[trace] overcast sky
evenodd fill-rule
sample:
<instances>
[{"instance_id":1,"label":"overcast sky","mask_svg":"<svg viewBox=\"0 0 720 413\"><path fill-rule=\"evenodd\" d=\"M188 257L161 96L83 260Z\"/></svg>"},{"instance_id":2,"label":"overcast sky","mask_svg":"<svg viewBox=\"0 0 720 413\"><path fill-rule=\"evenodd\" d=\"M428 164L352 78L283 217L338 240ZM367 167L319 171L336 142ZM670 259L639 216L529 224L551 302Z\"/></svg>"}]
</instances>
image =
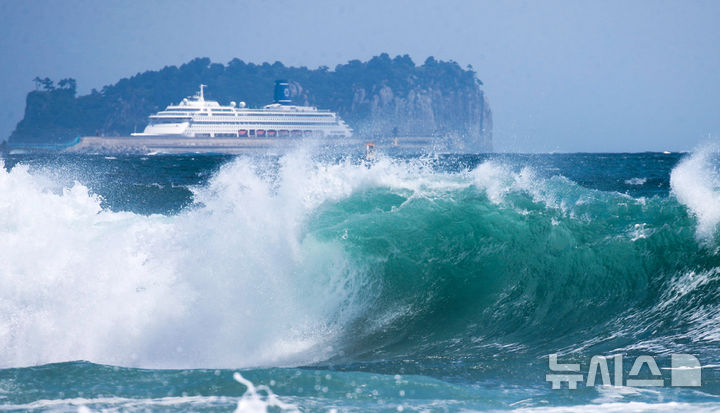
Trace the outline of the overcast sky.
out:
<instances>
[{"instance_id":1,"label":"overcast sky","mask_svg":"<svg viewBox=\"0 0 720 413\"><path fill-rule=\"evenodd\" d=\"M26 93L34 88L33 77L76 78L80 94L142 71L177 65L196 57L208 57L223 64L235 57L256 63L280 61L287 65L334 66L352 59L365 60L380 53L409 54L419 65L429 56L473 66L483 82L493 111L495 149L502 151L538 152L686 150L720 135L720 1L476 1L368 0L349 2L336 0L274 1L150 1L0 0L0 140L7 137L22 117Z\"/></svg>"}]
</instances>

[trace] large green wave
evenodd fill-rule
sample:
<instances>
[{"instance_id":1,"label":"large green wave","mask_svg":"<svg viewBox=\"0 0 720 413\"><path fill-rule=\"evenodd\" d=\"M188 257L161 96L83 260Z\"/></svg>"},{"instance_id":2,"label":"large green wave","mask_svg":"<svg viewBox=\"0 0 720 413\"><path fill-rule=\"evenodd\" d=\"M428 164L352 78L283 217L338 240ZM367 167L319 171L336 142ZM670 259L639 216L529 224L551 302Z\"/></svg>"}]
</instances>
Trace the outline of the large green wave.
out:
<instances>
[{"instance_id":1,"label":"large green wave","mask_svg":"<svg viewBox=\"0 0 720 413\"><path fill-rule=\"evenodd\" d=\"M591 347L600 352L651 342L657 352L702 339L704 329L720 312L717 304L720 262L715 235L699 238L697 215L674 195L643 198L585 188L561 176L541 180L529 169L516 172L490 161L444 185L429 183L414 188L393 186L368 186L339 201L325 202L311 217L308 234L323 241L340 243L357 268L361 268L369 279L368 304L365 313L347 329L346 354L357 360L376 360L407 355L467 357L481 359L498 352L499 347L539 356L553 352Z\"/></svg>"}]
</instances>

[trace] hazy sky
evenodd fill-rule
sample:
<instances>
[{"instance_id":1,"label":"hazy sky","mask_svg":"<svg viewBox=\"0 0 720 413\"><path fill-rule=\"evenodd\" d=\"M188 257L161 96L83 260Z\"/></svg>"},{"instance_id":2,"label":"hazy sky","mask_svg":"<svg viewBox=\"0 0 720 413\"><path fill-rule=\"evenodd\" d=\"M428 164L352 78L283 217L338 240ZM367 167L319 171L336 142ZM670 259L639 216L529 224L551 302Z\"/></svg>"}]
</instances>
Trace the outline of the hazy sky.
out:
<instances>
[{"instance_id":1,"label":"hazy sky","mask_svg":"<svg viewBox=\"0 0 720 413\"><path fill-rule=\"evenodd\" d=\"M196 57L208 57L223 64L235 57L255 63L280 61L288 65L334 66L352 59L367 59L382 52L410 55L419 65L430 55L472 65L483 82L493 110L495 149L520 152L686 150L720 134L720 1L421 1L368 0L349 2L336 0L272 1L78 1L0 0L0 139L6 138L23 115L25 94L34 88L33 77L77 78L80 94L142 71L177 65Z\"/></svg>"}]
</instances>

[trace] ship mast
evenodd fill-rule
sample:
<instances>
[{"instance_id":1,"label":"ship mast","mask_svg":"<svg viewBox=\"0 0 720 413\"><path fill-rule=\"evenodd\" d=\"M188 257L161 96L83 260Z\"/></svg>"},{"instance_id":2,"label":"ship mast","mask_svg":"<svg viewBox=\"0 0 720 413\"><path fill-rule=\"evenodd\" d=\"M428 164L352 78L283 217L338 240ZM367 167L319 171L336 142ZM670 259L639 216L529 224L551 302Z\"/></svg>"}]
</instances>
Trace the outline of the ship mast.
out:
<instances>
[{"instance_id":1,"label":"ship mast","mask_svg":"<svg viewBox=\"0 0 720 413\"><path fill-rule=\"evenodd\" d=\"M200 87L200 101L203 102L204 102L204 87L208 86L207 85L201 84Z\"/></svg>"}]
</instances>

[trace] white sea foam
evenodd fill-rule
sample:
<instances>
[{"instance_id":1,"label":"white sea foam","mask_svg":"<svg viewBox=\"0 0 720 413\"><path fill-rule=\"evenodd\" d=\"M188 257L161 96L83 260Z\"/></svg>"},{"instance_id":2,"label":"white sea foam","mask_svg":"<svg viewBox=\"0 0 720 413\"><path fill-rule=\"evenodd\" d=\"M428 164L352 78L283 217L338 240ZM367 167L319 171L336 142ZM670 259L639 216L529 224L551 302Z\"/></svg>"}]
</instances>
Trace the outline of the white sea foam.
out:
<instances>
[{"instance_id":1,"label":"white sea foam","mask_svg":"<svg viewBox=\"0 0 720 413\"><path fill-rule=\"evenodd\" d=\"M513 410L515 412L540 413L572 413L595 412L631 412L642 413L665 412L717 412L720 407L720 403L712 402L695 403L679 402L664 402L652 403L633 401L629 402L599 403L595 404L543 407L522 408Z\"/></svg>"},{"instance_id":2,"label":"white sea foam","mask_svg":"<svg viewBox=\"0 0 720 413\"><path fill-rule=\"evenodd\" d=\"M714 234L720 220L720 161L720 147L716 145L708 145L698 150L688 157L684 159L672 170L670 180L672 192L679 202L685 205L697 219L697 234L699 239L707 239Z\"/></svg>"},{"instance_id":3,"label":"white sea foam","mask_svg":"<svg viewBox=\"0 0 720 413\"><path fill-rule=\"evenodd\" d=\"M643 178L635 177L624 181L625 184L629 185L640 186L644 185L647 181L647 178Z\"/></svg>"},{"instance_id":4,"label":"white sea foam","mask_svg":"<svg viewBox=\"0 0 720 413\"><path fill-rule=\"evenodd\" d=\"M10 172L0 167L0 319L0 367L21 366L80 359L116 365L151 367L258 367L308 363L328 357L336 350L334 341L346 325L368 306L369 283L361 266L349 262L341 240L321 242L308 235L305 223L309 215L325 201L343 199L362 187L387 187L428 196L435 192L471 185L461 174L432 174L424 162L402 162L380 157L372 166L349 161L317 162L303 152L283 156L277 173L257 159L239 158L223 166L207 184L194 190L195 204L176 215L141 215L102 209L101 200L80 183L68 185L17 164Z\"/></svg>"},{"instance_id":5,"label":"white sea foam","mask_svg":"<svg viewBox=\"0 0 720 413\"><path fill-rule=\"evenodd\" d=\"M294 405L282 402L272 391L269 387L264 385L256 386L249 380L245 379L241 374L236 372L233 377L238 382L246 386L246 392L238 402L236 412L241 413L263 413L269 411L271 407L275 410L290 412L299 412L300 410Z\"/></svg>"},{"instance_id":6,"label":"white sea foam","mask_svg":"<svg viewBox=\"0 0 720 413\"><path fill-rule=\"evenodd\" d=\"M592 196L593 191L583 189L563 176L554 176L550 178L541 178L534 169L526 166L516 171L501 163L490 160L479 165L469 173L475 186L483 190L491 202L498 204L504 203L507 199L508 194L515 193L523 193L531 197L533 201L544 205L548 208L559 210L572 216L574 206L586 202L588 196ZM516 211L522 214L527 212L523 210Z\"/></svg>"},{"instance_id":7,"label":"white sea foam","mask_svg":"<svg viewBox=\"0 0 720 413\"><path fill-rule=\"evenodd\" d=\"M108 412L121 411L119 412L138 411L167 410L168 408L192 411L210 407L221 408L237 403L238 398L211 396L176 396L178 397L145 398L105 397L89 398L43 399L21 404L0 404L0 411L34 411L39 410L57 412L74 412L83 413L97 411Z\"/></svg>"},{"instance_id":8,"label":"white sea foam","mask_svg":"<svg viewBox=\"0 0 720 413\"><path fill-rule=\"evenodd\" d=\"M301 411L294 404L282 401L268 386L262 385L257 386L237 372L233 376L236 381L246 387L246 391L241 397L185 395L150 398L136 398L104 396L90 398L78 397L72 398L42 399L20 404L0 404L0 411L18 411L39 410L65 412L75 411L81 413L97 411L107 412L112 411L142 411L175 409L195 411L209 409L230 411L230 406L235 405L237 413L264 413L270 411L286 412L291 413Z\"/></svg>"},{"instance_id":9,"label":"white sea foam","mask_svg":"<svg viewBox=\"0 0 720 413\"><path fill-rule=\"evenodd\" d=\"M305 363L327 356L333 338L362 305L356 302L364 281L361 273L348 264L340 244L315 240L303 233L303 223L309 212L324 200L346 196L376 173L360 165L335 165L336 171L323 170L300 156L286 158L277 179L264 177L254 162L241 158L223 167L207 186L195 190L197 205L173 216L147 216L101 209L100 200L79 183L60 189L50 180L30 173L27 167L18 165L9 172L0 166L0 320L0 367L17 366L80 359L109 364L157 367L240 367Z\"/></svg>"}]
</instances>

